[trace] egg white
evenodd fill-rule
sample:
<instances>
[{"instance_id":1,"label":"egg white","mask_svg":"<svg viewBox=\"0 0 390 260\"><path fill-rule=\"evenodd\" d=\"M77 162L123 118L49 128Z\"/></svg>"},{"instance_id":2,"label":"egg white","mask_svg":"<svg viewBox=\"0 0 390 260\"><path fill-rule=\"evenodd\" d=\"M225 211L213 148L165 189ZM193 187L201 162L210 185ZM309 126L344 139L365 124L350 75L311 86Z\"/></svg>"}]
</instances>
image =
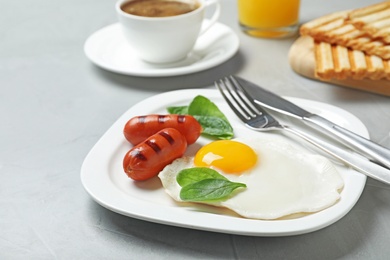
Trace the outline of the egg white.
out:
<instances>
[{"instance_id":1,"label":"egg white","mask_svg":"<svg viewBox=\"0 0 390 260\"><path fill-rule=\"evenodd\" d=\"M238 175L225 173L219 169L213 168L231 181L245 183L248 188L238 190L225 200L217 202L202 202L202 203L231 209L243 217L257 219L275 219L296 213L317 212L333 205L340 199L340 191L345 183L331 162L323 156L312 154L297 148L277 137L269 138L262 138L239 141L248 145L258 154L258 162L253 168ZM176 201L181 202L180 195L181 188L176 180L176 176L182 169L195 167L191 156L186 156L178 159L166 167L158 175L166 192Z\"/></svg>"}]
</instances>

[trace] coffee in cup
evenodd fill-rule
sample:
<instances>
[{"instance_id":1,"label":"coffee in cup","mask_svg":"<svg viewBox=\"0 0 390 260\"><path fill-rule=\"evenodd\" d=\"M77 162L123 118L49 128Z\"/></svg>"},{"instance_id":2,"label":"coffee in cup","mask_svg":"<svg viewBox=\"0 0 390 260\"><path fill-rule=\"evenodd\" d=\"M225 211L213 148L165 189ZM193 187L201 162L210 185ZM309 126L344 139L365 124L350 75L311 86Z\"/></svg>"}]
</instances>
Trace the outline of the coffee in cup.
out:
<instances>
[{"instance_id":1,"label":"coffee in cup","mask_svg":"<svg viewBox=\"0 0 390 260\"><path fill-rule=\"evenodd\" d=\"M148 17L163 17L179 15L191 12L198 8L201 5L196 1L190 2L186 2L167 0L133 0L135 1L130 1L122 5L121 8L123 11L129 14Z\"/></svg>"}]
</instances>

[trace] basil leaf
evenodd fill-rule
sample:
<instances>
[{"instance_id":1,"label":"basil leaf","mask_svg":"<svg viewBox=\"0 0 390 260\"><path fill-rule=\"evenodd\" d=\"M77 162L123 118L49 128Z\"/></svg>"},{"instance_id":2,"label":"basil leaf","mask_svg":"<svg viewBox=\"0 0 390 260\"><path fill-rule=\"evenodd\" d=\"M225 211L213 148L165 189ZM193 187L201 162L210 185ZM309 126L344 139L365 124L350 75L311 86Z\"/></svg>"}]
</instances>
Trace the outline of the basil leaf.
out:
<instances>
[{"instance_id":1,"label":"basil leaf","mask_svg":"<svg viewBox=\"0 0 390 260\"><path fill-rule=\"evenodd\" d=\"M220 139L230 139L234 136L233 130L229 122L221 118L213 116L194 115L194 116L202 126L203 130L202 132L203 134L207 134L212 136L216 136Z\"/></svg>"},{"instance_id":2,"label":"basil leaf","mask_svg":"<svg viewBox=\"0 0 390 260\"><path fill-rule=\"evenodd\" d=\"M204 201L212 201L219 200L223 199L227 197L236 189L242 187L246 187L246 185L242 183L238 183L232 182L216 171L212 169L205 167L193 167L195 168L184 169L179 172L176 179L179 184L182 188L180 192L180 198L184 201L191 201L195 202Z\"/></svg>"},{"instance_id":3,"label":"basil leaf","mask_svg":"<svg viewBox=\"0 0 390 260\"><path fill-rule=\"evenodd\" d=\"M235 189L242 187L246 187L246 185L242 183L231 182L227 180L219 179L206 179L190 184L182 188L180 192L180 198L184 201L191 201L195 202L206 201L220 200L225 198L229 196Z\"/></svg>"},{"instance_id":4,"label":"basil leaf","mask_svg":"<svg viewBox=\"0 0 390 260\"><path fill-rule=\"evenodd\" d=\"M223 114L215 104L205 97L200 95L197 95L190 104L188 108L188 110L189 114L194 115L201 115L220 118L226 121L228 121L224 114Z\"/></svg>"},{"instance_id":5,"label":"basil leaf","mask_svg":"<svg viewBox=\"0 0 390 260\"><path fill-rule=\"evenodd\" d=\"M220 174L216 171L212 169L205 167L193 167L195 168L190 168L181 170L178 174L176 178L177 181L180 186L183 187L190 184L206 179L222 179L227 180L224 176Z\"/></svg>"},{"instance_id":6,"label":"basil leaf","mask_svg":"<svg viewBox=\"0 0 390 260\"><path fill-rule=\"evenodd\" d=\"M216 105L204 96L198 95L191 102L188 106L167 107L168 113L175 114L179 114L183 115L186 114L194 116L198 121L201 125L203 130L202 133L207 135L214 136L220 139L230 139L234 136L233 130L227 118L219 109Z\"/></svg>"},{"instance_id":7,"label":"basil leaf","mask_svg":"<svg viewBox=\"0 0 390 260\"><path fill-rule=\"evenodd\" d=\"M184 115L188 114L188 106L177 106L175 107L171 106L173 107L168 107L167 110L170 114L175 114Z\"/></svg>"}]
</instances>

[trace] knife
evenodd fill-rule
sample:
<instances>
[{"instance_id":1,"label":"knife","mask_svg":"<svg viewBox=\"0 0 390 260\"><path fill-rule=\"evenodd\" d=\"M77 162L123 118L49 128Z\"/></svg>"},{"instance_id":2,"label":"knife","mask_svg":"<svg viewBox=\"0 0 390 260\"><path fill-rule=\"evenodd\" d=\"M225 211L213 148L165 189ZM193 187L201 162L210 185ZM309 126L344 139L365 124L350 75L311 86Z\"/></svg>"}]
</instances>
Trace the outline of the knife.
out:
<instances>
[{"instance_id":1,"label":"knife","mask_svg":"<svg viewBox=\"0 0 390 260\"><path fill-rule=\"evenodd\" d=\"M375 162L390 169L390 150L375 143L336 124L318 115L309 112L289 101L253 83L236 76L231 76L236 79L236 81L240 83L243 88L253 97L256 103L270 109L302 120L306 123L308 122L310 126L314 126L318 129L324 129L329 136L333 137L345 145Z\"/></svg>"}]
</instances>

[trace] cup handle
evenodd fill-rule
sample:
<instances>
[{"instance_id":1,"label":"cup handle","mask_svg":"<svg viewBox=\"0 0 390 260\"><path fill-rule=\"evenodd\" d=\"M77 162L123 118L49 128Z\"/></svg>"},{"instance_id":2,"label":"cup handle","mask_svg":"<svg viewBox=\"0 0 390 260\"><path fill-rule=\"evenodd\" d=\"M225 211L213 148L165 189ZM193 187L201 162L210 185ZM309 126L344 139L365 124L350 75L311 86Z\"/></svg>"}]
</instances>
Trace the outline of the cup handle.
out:
<instances>
[{"instance_id":1,"label":"cup handle","mask_svg":"<svg viewBox=\"0 0 390 260\"><path fill-rule=\"evenodd\" d=\"M208 0L207 2L206 0L205 6L206 8L210 6L211 5L215 5L216 8L214 13L210 19L208 24L206 26L202 26L202 28L199 34L200 35L202 35L204 33L214 25L218 19L220 15L220 9L221 9L219 0Z\"/></svg>"}]
</instances>

